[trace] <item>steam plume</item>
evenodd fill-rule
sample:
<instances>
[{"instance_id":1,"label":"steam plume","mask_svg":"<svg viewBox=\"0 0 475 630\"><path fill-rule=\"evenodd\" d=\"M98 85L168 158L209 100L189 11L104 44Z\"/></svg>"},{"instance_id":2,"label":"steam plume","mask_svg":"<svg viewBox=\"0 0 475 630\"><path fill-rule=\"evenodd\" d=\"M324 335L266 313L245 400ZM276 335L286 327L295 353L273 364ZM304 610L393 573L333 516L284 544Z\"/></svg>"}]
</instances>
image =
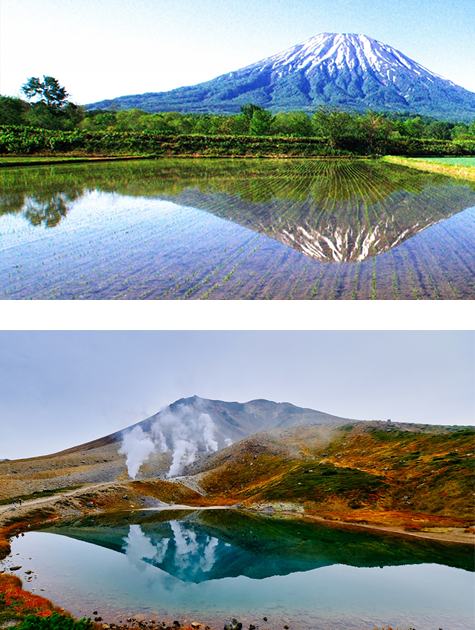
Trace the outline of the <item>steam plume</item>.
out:
<instances>
[{"instance_id":1,"label":"steam plume","mask_svg":"<svg viewBox=\"0 0 475 630\"><path fill-rule=\"evenodd\" d=\"M179 405L174 412L167 408L162 412L152 426L149 434L145 434L139 426L124 434L122 445L119 452L127 455L127 464L129 475L134 479L140 467L146 460L152 452L164 453L171 450L173 454L172 463L167 477L177 476L183 469L183 467L194 462L198 452L213 452L218 450L218 444L214 437L215 426L210 416L186 405Z\"/></svg>"},{"instance_id":2,"label":"steam plume","mask_svg":"<svg viewBox=\"0 0 475 630\"><path fill-rule=\"evenodd\" d=\"M141 465L155 449L155 444L143 431L141 427L136 426L128 432L124 434L122 444L119 450L119 453L127 455L126 463L130 477L135 478L136 475Z\"/></svg>"}]
</instances>

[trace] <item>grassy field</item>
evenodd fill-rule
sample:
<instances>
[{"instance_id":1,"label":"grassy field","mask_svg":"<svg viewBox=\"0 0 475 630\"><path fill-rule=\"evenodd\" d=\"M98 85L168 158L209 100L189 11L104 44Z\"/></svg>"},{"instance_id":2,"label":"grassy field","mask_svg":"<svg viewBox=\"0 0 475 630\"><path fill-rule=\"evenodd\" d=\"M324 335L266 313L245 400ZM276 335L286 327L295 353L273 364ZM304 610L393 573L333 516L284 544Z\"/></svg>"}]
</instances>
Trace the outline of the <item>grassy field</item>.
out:
<instances>
[{"instance_id":1,"label":"grassy field","mask_svg":"<svg viewBox=\"0 0 475 630\"><path fill-rule=\"evenodd\" d=\"M391 156L385 156L383 160L389 162L406 166L424 171L445 174L449 176L467 180L475 180L475 156L465 157L438 157L416 158L410 158Z\"/></svg>"},{"instance_id":2,"label":"grassy field","mask_svg":"<svg viewBox=\"0 0 475 630\"><path fill-rule=\"evenodd\" d=\"M426 158L425 161L432 163L449 164L457 166L475 167L475 156L471 156L469 157L448 157Z\"/></svg>"}]
</instances>

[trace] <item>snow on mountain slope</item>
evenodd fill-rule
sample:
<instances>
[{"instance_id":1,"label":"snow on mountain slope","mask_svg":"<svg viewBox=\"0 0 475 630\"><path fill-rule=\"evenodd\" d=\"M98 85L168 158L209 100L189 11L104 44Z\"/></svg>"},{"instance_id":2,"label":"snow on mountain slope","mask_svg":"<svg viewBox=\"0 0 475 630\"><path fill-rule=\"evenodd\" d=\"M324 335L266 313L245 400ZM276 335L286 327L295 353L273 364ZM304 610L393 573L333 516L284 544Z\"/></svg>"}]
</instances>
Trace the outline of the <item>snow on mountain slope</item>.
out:
<instances>
[{"instance_id":1,"label":"snow on mountain slope","mask_svg":"<svg viewBox=\"0 0 475 630\"><path fill-rule=\"evenodd\" d=\"M336 77L346 70L373 72L378 74L381 81L387 84L396 80L398 73L408 70L431 81L443 79L407 57L395 49L365 35L349 34L333 34L325 33L314 37L281 53L263 60L237 72L243 72L249 69L271 66L274 71L280 72L282 77L284 72L290 73L300 70L310 71L325 66L329 75Z\"/></svg>"},{"instance_id":2,"label":"snow on mountain slope","mask_svg":"<svg viewBox=\"0 0 475 630\"><path fill-rule=\"evenodd\" d=\"M113 106L126 109L137 107L150 112L162 111L238 113L241 105L251 102L274 111L311 110L320 105L325 105L358 110L374 109L381 111L408 111L431 115L437 118L472 121L475 117L475 94L437 75L390 46L364 35L323 33L280 53L198 85L180 88L167 92L127 96L94 104L89 107L105 108Z\"/></svg>"}]
</instances>

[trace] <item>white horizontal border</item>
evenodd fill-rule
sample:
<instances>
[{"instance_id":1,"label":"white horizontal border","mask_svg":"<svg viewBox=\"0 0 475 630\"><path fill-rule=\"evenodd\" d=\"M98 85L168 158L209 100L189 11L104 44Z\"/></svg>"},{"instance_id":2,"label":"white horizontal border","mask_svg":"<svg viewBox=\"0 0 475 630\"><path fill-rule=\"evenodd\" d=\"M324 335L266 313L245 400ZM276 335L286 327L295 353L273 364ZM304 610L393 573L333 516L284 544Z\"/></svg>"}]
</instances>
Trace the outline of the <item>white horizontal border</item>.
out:
<instances>
[{"instance_id":1,"label":"white horizontal border","mask_svg":"<svg viewBox=\"0 0 475 630\"><path fill-rule=\"evenodd\" d=\"M0 329L7 330L471 330L475 329L475 301L379 301L374 302L328 301L308 302L292 301L218 301L210 302L190 301L186 302L116 301L5 301L0 304Z\"/></svg>"}]
</instances>

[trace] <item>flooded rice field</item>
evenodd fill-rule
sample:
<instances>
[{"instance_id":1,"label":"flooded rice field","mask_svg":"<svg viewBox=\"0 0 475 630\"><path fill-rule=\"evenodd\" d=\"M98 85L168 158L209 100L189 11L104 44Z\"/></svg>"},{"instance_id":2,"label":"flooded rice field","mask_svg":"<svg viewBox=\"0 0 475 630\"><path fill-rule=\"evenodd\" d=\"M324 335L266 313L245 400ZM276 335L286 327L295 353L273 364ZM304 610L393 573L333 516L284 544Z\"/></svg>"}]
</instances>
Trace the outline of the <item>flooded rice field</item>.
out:
<instances>
[{"instance_id":1,"label":"flooded rice field","mask_svg":"<svg viewBox=\"0 0 475 630\"><path fill-rule=\"evenodd\" d=\"M475 183L374 160L195 160L152 160L4 168L0 173L0 297L4 299L456 299L475 299Z\"/></svg>"},{"instance_id":2,"label":"flooded rice field","mask_svg":"<svg viewBox=\"0 0 475 630\"><path fill-rule=\"evenodd\" d=\"M323 628L356 629L379 627L466 630L473 629L475 596L473 547L467 545L389 535L366 530L346 529L299 520L247 514L234 510L175 511L124 512L76 519L16 538L12 545L12 557L1 563L4 569L10 562L21 566L20 575L26 589L42 594L79 617L99 614L105 622L124 622L129 617L162 621L199 622L220 629L229 618L236 617L246 628L250 624L274 630L289 626L290 630Z\"/></svg>"}]
</instances>

